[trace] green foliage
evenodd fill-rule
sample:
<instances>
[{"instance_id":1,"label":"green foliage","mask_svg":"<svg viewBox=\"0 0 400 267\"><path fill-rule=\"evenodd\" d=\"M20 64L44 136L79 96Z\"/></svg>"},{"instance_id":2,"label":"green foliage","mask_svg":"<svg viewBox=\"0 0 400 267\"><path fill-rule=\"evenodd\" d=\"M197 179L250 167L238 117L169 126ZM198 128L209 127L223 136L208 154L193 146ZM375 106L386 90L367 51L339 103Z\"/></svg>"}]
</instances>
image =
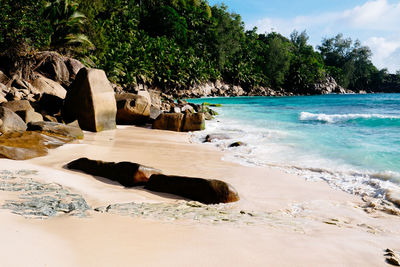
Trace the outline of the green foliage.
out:
<instances>
[{"instance_id":1,"label":"green foliage","mask_svg":"<svg viewBox=\"0 0 400 267\"><path fill-rule=\"evenodd\" d=\"M278 33L258 34L256 28L246 32L240 15L229 12L225 5L210 6L206 0L18 0L1 0L2 4L0 11L0 53L17 46L22 43L36 49L53 49L79 57L87 65L104 69L111 81L127 86L139 83L146 83L164 88L171 87L182 88L208 81L222 80L236 85L240 85L246 90L259 86L278 88L282 87L296 93L301 93L312 85L324 79L326 75L331 75L344 87L357 90L366 90L380 87L383 83L395 83L400 80L399 76L389 74L384 70L378 71L370 61L371 51L359 43L345 38L340 34L335 37L324 39L316 52L308 43L308 37L306 33L293 32L289 39Z\"/></svg>"},{"instance_id":2,"label":"green foliage","mask_svg":"<svg viewBox=\"0 0 400 267\"><path fill-rule=\"evenodd\" d=\"M301 92L301 90L306 89L310 85L321 81L325 74L324 65L322 58L318 53L314 51L313 47L307 44L308 38L309 38L305 31L300 34L296 31L291 34L292 52L292 57L289 72L288 78L286 84L287 87L291 88L295 91Z\"/></svg>"},{"instance_id":3,"label":"green foliage","mask_svg":"<svg viewBox=\"0 0 400 267\"><path fill-rule=\"evenodd\" d=\"M355 90L365 90L377 88L381 85L384 80L384 74L379 72L375 66L372 63L370 59L372 54L369 48L361 45L358 40L354 42L349 38L344 39L342 34L339 34L333 38L324 39L320 47L318 47L324 60L328 73L334 77L343 87L349 88Z\"/></svg>"},{"instance_id":4,"label":"green foliage","mask_svg":"<svg viewBox=\"0 0 400 267\"><path fill-rule=\"evenodd\" d=\"M71 0L52 0L46 3L42 16L49 21L53 29L53 33L51 37L51 46L55 48L62 48L66 46L76 46L91 47L92 43L91 42L86 35L82 33L84 25L86 21L86 16L82 13L78 11L79 4Z\"/></svg>"},{"instance_id":5,"label":"green foliage","mask_svg":"<svg viewBox=\"0 0 400 267\"><path fill-rule=\"evenodd\" d=\"M52 29L49 23L42 19L40 15L43 10L45 2L41 0L1 0L0 17L0 53L21 44L26 44L34 48L46 48L50 43L50 37L52 33Z\"/></svg>"}]
</instances>

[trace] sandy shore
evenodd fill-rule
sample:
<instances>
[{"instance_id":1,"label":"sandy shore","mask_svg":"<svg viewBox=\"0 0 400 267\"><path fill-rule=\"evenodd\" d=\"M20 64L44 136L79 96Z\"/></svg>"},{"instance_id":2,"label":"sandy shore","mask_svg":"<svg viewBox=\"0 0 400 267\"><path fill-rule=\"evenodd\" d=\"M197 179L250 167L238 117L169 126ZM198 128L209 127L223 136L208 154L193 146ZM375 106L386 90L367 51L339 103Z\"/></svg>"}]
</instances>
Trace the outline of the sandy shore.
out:
<instances>
[{"instance_id":1,"label":"sandy shore","mask_svg":"<svg viewBox=\"0 0 400 267\"><path fill-rule=\"evenodd\" d=\"M98 133L85 133L85 139L79 143L67 145L51 151L48 156L27 161L15 161L0 159L0 170L16 171L23 169L39 171L29 177L42 183L56 183L83 197L91 208L85 218L63 215L48 219L26 219L6 209L0 209L2 245L0 251L3 266L385 266L384 248L400 251L400 217L377 211L367 214L362 207L365 203L358 197L331 188L324 182L307 182L300 177L275 169L242 166L220 160L224 155L212 146L191 143L187 134L153 130L134 127L121 127L117 130ZM80 157L110 161L131 161L161 169L166 174L171 174L221 179L232 184L240 194L241 200L234 204L205 207L190 204L178 197L166 194L153 193L140 188L126 188L104 179L64 169L65 164ZM15 192L0 191L0 202L18 198ZM111 204L133 203L129 206L113 206L107 213L104 208Z\"/></svg>"}]
</instances>

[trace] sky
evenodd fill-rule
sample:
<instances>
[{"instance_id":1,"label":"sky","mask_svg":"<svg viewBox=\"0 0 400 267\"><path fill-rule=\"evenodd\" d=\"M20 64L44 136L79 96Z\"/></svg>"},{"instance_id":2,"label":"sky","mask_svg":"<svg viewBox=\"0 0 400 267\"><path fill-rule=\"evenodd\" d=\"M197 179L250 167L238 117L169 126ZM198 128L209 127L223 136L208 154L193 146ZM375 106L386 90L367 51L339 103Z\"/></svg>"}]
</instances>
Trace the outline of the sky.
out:
<instances>
[{"instance_id":1,"label":"sky","mask_svg":"<svg viewBox=\"0 0 400 267\"><path fill-rule=\"evenodd\" d=\"M400 0L303 0L299 1L279 0L208 0L210 5L220 4L224 3L230 12L234 12L240 14L248 30L257 27L260 34L275 31L288 37L293 30L301 32L305 29L310 38L308 42L315 47L321 43L323 38L333 37L340 33L355 40L360 40L363 45L369 46L373 54L372 61L379 69L386 68L393 74L400 69Z\"/></svg>"}]
</instances>

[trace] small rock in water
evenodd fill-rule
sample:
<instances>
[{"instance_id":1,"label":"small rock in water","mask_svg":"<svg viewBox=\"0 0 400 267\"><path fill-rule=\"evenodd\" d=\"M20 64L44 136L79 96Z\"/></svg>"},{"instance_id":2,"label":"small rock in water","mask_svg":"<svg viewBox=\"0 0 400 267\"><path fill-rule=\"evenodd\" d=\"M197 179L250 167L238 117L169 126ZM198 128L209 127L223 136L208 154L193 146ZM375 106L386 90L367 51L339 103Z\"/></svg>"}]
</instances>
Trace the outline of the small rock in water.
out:
<instances>
[{"instance_id":1,"label":"small rock in water","mask_svg":"<svg viewBox=\"0 0 400 267\"><path fill-rule=\"evenodd\" d=\"M207 135L204 142L211 142L215 141L228 139L230 138L227 134L221 133L217 133L215 134L211 134Z\"/></svg>"},{"instance_id":2,"label":"small rock in water","mask_svg":"<svg viewBox=\"0 0 400 267\"><path fill-rule=\"evenodd\" d=\"M246 145L246 144L240 141L236 142L235 142L229 145L229 148L237 147Z\"/></svg>"}]
</instances>

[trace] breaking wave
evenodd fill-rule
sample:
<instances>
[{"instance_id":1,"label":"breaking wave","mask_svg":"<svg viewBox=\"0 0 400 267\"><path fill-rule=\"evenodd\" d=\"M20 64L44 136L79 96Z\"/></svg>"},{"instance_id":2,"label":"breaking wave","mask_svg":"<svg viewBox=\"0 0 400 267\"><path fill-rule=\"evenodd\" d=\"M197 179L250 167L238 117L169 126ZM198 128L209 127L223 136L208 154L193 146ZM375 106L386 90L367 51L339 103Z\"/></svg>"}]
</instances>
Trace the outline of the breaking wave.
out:
<instances>
[{"instance_id":1,"label":"breaking wave","mask_svg":"<svg viewBox=\"0 0 400 267\"><path fill-rule=\"evenodd\" d=\"M329 123L345 122L345 121L361 119L379 119L400 120L400 116L395 116L379 114L331 114L317 113L301 112L299 118L302 121L317 121Z\"/></svg>"}]
</instances>

